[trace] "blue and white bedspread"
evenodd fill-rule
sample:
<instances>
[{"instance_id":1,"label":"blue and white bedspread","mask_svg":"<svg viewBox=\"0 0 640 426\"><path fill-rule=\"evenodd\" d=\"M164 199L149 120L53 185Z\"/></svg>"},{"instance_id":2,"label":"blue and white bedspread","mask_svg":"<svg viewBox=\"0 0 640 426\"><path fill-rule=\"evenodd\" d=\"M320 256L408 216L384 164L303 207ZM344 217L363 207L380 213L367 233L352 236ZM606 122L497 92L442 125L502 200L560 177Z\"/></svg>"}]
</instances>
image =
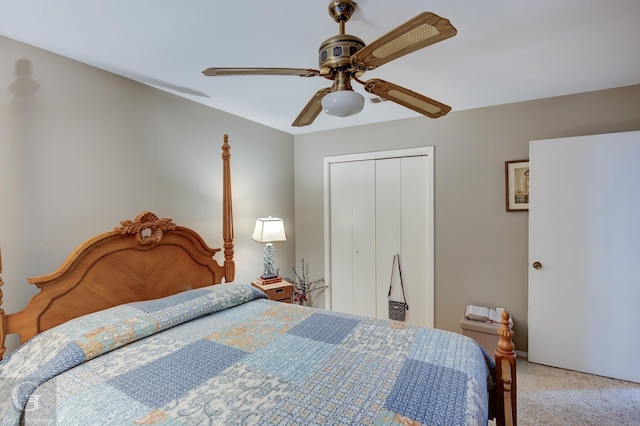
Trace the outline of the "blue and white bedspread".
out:
<instances>
[{"instance_id":1,"label":"blue and white bedspread","mask_svg":"<svg viewBox=\"0 0 640 426\"><path fill-rule=\"evenodd\" d=\"M127 304L78 318L36 336L0 363L0 416L5 424L50 424L73 425L167 424L171 425L240 424L316 425L358 424L425 424L430 425L487 424L487 388L493 363L484 351L468 337L436 329L429 329L392 321L372 319L266 300L264 294L246 284L220 284L152 301Z\"/></svg>"}]
</instances>

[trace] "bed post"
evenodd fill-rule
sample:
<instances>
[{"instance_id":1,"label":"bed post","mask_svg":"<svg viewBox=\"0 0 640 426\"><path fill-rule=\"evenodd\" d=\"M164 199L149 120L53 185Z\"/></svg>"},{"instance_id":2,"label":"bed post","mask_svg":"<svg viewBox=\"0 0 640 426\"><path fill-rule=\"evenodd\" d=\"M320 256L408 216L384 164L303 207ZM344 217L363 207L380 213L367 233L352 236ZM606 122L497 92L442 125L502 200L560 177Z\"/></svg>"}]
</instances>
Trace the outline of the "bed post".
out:
<instances>
[{"instance_id":1,"label":"bed post","mask_svg":"<svg viewBox=\"0 0 640 426\"><path fill-rule=\"evenodd\" d=\"M0 277L0 359L1 361L6 350L5 344L6 330L6 318L4 310L2 307L2 297L3 295L2 290L2 286L4 283L1 276ZM0 254L0 274L2 273L2 262L1 251Z\"/></svg>"},{"instance_id":2,"label":"bed post","mask_svg":"<svg viewBox=\"0 0 640 426\"><path fill-rule=\"evenodd\" d=\"M501 315L501 326L498 331L499 339L498 345L495 353L496 371L496 425L501 426L505 425L510 426L517 424L516 387L516 359L515 346L512 340L514 333L511 328L509 320L510 316L507 311L503 311Z\"/></svg>"},{"instance_id":3,"label":"bed post","mask_svg":"<svg viewBox=\"0 0 640 426\"><path fill-rule=\"evenodd\" d=\"M228 143L228 135L224 134L222 149L223 169L223 222L224 258L225 282L230 282L234 280L235 272L235 264L233 259L234 253L234 248L233 239L234 239L231 183L230 168L230 146Z\"/></svg>"}]
</instances>

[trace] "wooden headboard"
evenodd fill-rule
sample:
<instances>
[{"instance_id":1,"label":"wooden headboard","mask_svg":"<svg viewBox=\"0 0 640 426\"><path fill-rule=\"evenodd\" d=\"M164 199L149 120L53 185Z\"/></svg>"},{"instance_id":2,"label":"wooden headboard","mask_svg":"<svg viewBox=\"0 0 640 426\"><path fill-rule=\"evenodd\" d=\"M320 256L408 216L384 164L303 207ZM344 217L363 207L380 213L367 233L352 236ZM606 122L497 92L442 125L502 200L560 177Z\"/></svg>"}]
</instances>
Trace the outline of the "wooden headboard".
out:
<instances>
[{"instance_id":1,"label":"wooden headboard","mask_svg":"<svg viewBox=\"0 0 640 426\"><path fill-rule=\"evenodd\" d=\"M22 311L8 315L0 308L0 360L6 350L4 342L7 334L19 334L23 343L38 333L77 317L121 304L164 297L187 290L234 280L235 273L230 165L230 147L225 133L222 149L223 171L223 249L211 249L194 230L174 224L171 219L160 218L153 213L146 211L139 214L132 220L124 220L113 230L88 239L73 251L56 271L47 275L29 278L28 282L37 286L39 291ZM222 266L213 258L220 250L224 255ZM0 288L0 306L2 302L2 292Z\"/></svg>"}]
</instances>

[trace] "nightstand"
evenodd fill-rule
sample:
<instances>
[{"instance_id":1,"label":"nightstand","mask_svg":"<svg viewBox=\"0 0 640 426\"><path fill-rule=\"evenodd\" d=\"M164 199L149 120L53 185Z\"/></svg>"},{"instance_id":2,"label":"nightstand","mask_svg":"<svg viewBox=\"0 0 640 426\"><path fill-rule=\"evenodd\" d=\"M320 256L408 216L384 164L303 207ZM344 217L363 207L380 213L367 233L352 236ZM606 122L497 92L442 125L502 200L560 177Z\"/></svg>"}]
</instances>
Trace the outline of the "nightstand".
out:
<instances>
[{"instance_id":1,"label":"nightstand","mask_svg":"<svg viewBox=\"0 0 640 426\"><path fill-rule=\"evenodd\" d=\"M278 301L286 303L292 303L293 284L283 280L279 282L269 284L265 284L258 282L254 281L250 284L256 288L266 293L270 300Z\"/></svg>"}]
</instances>

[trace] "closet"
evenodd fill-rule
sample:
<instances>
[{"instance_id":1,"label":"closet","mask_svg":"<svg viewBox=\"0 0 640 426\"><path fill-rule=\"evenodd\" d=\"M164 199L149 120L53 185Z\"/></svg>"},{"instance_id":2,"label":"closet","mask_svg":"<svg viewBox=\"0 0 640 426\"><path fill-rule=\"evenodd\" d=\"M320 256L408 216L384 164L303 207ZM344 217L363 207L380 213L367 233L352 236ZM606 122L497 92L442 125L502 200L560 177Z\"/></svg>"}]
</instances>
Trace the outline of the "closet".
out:
<instances>
[{"instance_id":1,"label":"closet","mask_svg":"<svg viewBox=\"0 0 640 426\"><path fill-rule=\"evenodd\" d=\"M432 327L434 322L434 275L433 164L433 147L325 157L325 280L329 286L325 294L325 305L332 310L368 316L374 318L388 318L388 293L390 284L393 279L392 300L403 301L400 278L397 266L392 270L394 254L399 254L404 290L409 308L405 322Z\"/></svg>"}]
</instances>

